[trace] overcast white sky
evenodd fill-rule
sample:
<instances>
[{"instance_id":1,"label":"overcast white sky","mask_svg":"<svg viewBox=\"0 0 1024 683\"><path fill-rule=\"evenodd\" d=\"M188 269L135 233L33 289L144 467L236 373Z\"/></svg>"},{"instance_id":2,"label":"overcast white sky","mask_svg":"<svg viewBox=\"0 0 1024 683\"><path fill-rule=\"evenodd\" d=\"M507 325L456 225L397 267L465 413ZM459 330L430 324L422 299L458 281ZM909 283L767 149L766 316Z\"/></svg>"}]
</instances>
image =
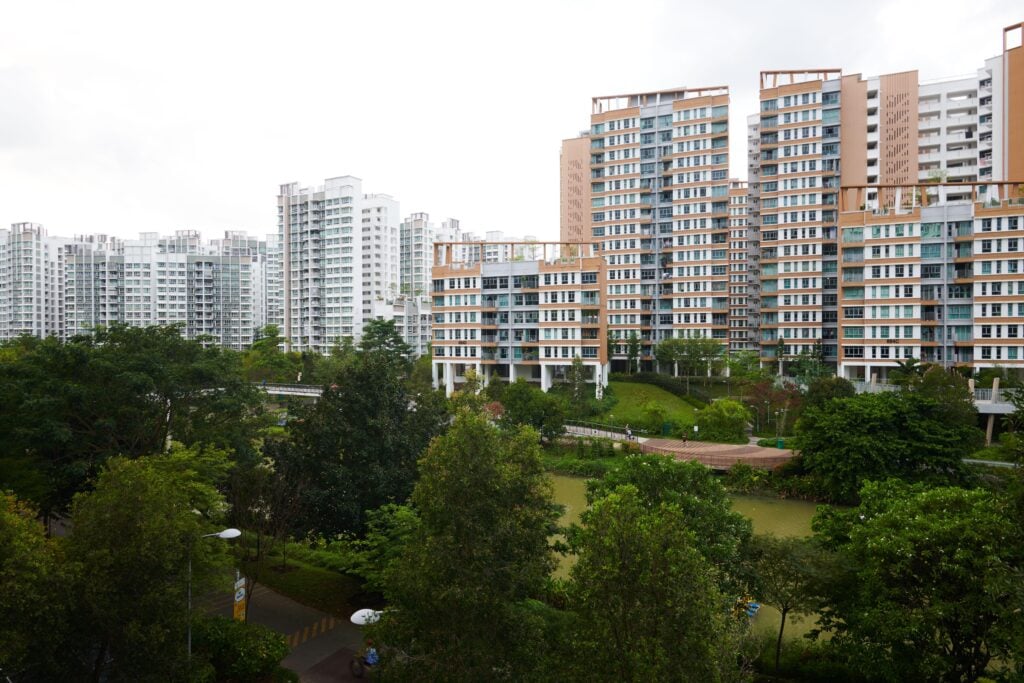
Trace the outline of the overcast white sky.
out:
<instances>
[{"instance_id":1,"label":"overcast white sky","mask_svg":"<svg viewBox=\"0 0 1024 683\"><path fill-rule=\"evenodd\" d=\"M755 110L759 70L831 67L868 75L918 68L922 79L967 74L1001 51L1002 27L1024 19L1021 0L936 0L688 3L663 0L467 2L226 2L58 2L0 0L0 226L23 221L41 222L56 236L99 231L120 236L191 227L213 236L228 228L263 234L275 231L275 196L281 182L320 183L326 177L349 174L363 178L365 191L390 193L400 200L402 212L428 211L434 220L456 216L465 228L558 238L558 166L560 141L589 126L590 96L683 86L729 85L732 93L732 173L745 178L745 116Z\"/></svg>"}]
</instances>

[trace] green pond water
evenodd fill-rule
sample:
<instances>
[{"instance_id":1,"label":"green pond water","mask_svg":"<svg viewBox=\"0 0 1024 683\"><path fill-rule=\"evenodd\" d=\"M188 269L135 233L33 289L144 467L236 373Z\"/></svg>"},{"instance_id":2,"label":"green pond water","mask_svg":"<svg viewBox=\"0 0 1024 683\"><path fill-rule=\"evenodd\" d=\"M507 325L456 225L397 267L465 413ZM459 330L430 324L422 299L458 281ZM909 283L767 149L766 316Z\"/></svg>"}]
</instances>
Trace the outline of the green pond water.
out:
<instances>
[{"instance_id":1,"label":"green pond water","mask_svg":"<svg viewBox=\"0 0 1024 683\"><path fill-rule=\"evenodd\" d=\"M803 537L811 535L811 520L816 510L816 504L801 501L742 495L730 495L733 507L738 512L750 519L755 533L772 533L779 536L796 536ZM560 475L550 475L553 484L555 501L566 507L560 523L566 525L579 521L580 514L586 507L585 478ZM780 615L778 611L769 606L763 606L754 619L754 628L766 632L777 633ZM787 620L785 634L786 640L801 636L813 626L814 619L791 615ZM555 574L560 578L566 578L575 560L575 556L564 556Z\"/></svg>"}]
</instances>

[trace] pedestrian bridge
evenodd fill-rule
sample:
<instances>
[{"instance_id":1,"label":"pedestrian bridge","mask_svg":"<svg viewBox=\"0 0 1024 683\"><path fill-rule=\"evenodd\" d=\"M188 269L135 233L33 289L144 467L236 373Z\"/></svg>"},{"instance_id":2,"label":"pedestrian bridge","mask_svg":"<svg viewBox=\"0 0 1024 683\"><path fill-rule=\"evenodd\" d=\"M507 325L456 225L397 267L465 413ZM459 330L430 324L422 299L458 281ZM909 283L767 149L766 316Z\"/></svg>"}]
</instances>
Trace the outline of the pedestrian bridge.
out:
<instances>
[{"instance_id":1,"label":"pedestrian bridge","mask_svg":"<svg viewBox=\"0 0 1024 683\"><path fill-rule=\"evenodd\" d=\"M980 413L989 415L1013 413L1015 409L1010 397L1012 390L1000 389L996 381L994 388L974 388L972 379L970 383L974 396L974 404ZM902 386L888 383L878 382L852 381L857 393L875 393L902 390Z\"/></svg>"},{"instance_id":2,"label":"pedestrian bridge","mask_svg":"<svg viewBox=\"0 0 1024 683\"><path fill-rule=\"evenodd\" d=\"M253 383L254 387L270 395L281 396L293 396L319 398L322 394L323 388L318 385L263 383Z\"/></svg>"}]
</instances>

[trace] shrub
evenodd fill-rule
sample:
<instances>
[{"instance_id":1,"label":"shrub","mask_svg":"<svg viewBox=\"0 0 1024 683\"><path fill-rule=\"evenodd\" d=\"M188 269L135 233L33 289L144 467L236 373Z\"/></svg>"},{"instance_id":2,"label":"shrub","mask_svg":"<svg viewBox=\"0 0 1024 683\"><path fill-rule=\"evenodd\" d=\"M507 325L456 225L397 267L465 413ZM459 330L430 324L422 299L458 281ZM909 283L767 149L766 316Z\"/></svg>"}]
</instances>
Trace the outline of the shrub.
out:
<instances>
[{"instance_id":1,"label":"shrub","mask_svg":"<svg viewBox=\"0 0 1024 683\"><path fill-rule=\"evenodd\" d=\"M193 623L193 647L196 654L204 658L216 670L216 679L244 682L263 680L277 672L280 662L289 652L284 636L264 626L236 621L223 617L202 617Z\"/></svg>"},{"instance_id":2,"label":"shrub","mask_svg":"<svg viewBox=\"0 0 1024 683\"><path fill-rule=\"evenodd\" d=\"M725 443L743 443L747 441L746 434L747 423L751 420L750 413L745 406L736 401L721 398L697 413L697 424L699 428L699 436L701 440Z\"/></svg>"},{"instance_id":3,"label":"shrub","mask_svg":"<svg viewBox=\"0 0 1024 683\"><path fill-rule=\"evenodd\" d=\"M728 471L725 478L725 483L726 487L735 491L744 492L749 492L762 487L770 477L766 472L754 468L749 464L742 462L736 462Z\"/></svg>"}]
</instances>

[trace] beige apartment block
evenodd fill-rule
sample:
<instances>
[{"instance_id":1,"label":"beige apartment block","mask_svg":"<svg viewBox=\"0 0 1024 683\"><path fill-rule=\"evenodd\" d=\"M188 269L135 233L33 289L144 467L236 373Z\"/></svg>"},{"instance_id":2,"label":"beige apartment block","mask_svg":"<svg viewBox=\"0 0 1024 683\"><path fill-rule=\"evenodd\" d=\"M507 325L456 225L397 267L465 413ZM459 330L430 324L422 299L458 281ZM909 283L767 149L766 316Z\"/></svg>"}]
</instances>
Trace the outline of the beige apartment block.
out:
<instances>
[{"instance_id":1,"label":"beige apartment block","mask_svg":"<svg viewBox=\"0 0 1024 683\"><path fill-rule=\"evenodd\" d=\"M844 188L840 203L841 254L845 277L840 296L840 374L848 379L885 381L895 362L914 358L948 367L1024 367L1024 184L1017 182L888 185ZM875 192L887 200L866 209L866 196ZM951 201L942 198L947 193L959 196L967 192L970 199Z\"/></svg>"},{"instance_id":2,"label":"beige apartment block","mask_svg":"<svg viewBox=\"0 0 1024 683\"><path fill-rule=\"evenodd\" d=\"M485 385L497 377L509 383L521 379L538 384L545 391L565 377L575 358L581 359L599 397L608 381L608 369L606 326L602 316L605 281L605 264L588 243L537 243L541 257L532 261L510 258L499 261L485 261L478 258L464 259L463 243L437 243L434 248L433 285L432 373L435 388L443 385L448 396L466 382L466 372L472 369ZM499 253L514 253L512 249L499 249Z\"/></svg>"},{"instance_id":3,"label":"beige apartment block","mask_svg":"<svg viewBox=\"0 0 1024 683\"><path fill-rule=\"evenodd\" d=\"M560 241L564 243L590 241L590 210L588 205L590 192L590 136L586 132L578 137L563 140L561 145L560 164Z\"/></svg>"},{"instance_id":4,"label":"beige apartment block","mask_svg":"<svg viewBox=\"0 0 1024 683\"><path fill-rule=\"evenodd\" d=\"M762 72L761 115L749 125L751 222L760 240L759 336L763 361L819 350L847 376L863 378L865 367L882 375L897 360L913 357L949 364L977 366L1009 361L1010 347L968 344L978 334L1014 333L1015 327L971 324L974 316L992 317L990 305L983 316L975 297L992 296L989 286L974 285L974 237L989 203L1013 213L1013 188L1024 180L1024 23L1003 30L1003 55L988 59L974 76L922 81L915 70L869 78L832 69ZM952 313L959 322L936 332L931 325ZM846 217L836 211L839 187L857 190L843 195ZM936 231L953 241L938 245ZM1015 217L1008 215L996 217L1015 224ZM1006 236L1006 249L1016 241Z\"/></svg>"}]
</instances>

